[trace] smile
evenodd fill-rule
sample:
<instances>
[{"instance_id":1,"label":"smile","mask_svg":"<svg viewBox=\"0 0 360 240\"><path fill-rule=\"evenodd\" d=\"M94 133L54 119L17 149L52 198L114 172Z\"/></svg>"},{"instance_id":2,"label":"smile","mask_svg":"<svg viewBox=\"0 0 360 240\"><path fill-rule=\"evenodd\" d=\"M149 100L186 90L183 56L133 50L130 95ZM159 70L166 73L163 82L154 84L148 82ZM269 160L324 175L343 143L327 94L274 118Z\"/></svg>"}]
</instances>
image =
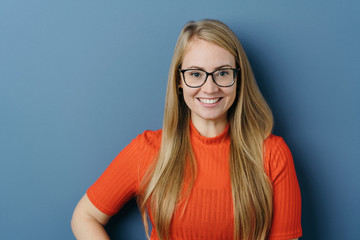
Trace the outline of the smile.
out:
<instances>
[{"instance_id":1,"label":"smile","mask_svg":"<svg viewBox=\"0 0 360 240\"><path fill-rule=\"evenodd\" d=\"M219 98L210 98L212 99L206 98L198 98L199 101L206 104L214 104L220 101L222 99L221 97Z\"/></svg>"}]
</instances>

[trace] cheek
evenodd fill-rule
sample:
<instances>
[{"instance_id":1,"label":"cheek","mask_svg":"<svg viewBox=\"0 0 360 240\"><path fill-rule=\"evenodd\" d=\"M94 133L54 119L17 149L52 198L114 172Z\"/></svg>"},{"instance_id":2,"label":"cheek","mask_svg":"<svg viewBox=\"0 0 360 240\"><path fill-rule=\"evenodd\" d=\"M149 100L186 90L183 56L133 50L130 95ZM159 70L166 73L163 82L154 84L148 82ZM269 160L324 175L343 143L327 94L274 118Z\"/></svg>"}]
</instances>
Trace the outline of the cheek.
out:
<instances>
[{"instance_id":1,"label":"cheek","mask_svg":"<svg viewBox=\"0 0 360 240\"><path fill-rule=\"evenodd\" d=\"M183 90L183 95L182 93L185 102L188 107L190 108L194 105L194 101L196 101L195 96L198 91L198 89L194 89L190 88L185 85L186 86L182 86Z\"/></svg>"},{"instance_id":2,"label":"cheek","mask_svg":"<svg viewBox=\"0 0 360 240\"><path fill-rule=\"evenodd\" d=\"M236 87L232 89L225 94L229 97L229 103L231 106L234 102L236 98Z\"/></svg>"},{"instance_id":3,"label":"cheek","mask_svg":"<svg viewBox=\"0 0 360 240\"><path fill-rule=\"evenodd\" d=\"M185 100L187 99L189 100L193 98L196 93L196 91L192 91L194 90L187 88L186 86L184 87L183 88L183 96Z\"/></svg>"},{"instance_id":4,"label":"cheek","mask_svg":"<svg viewBox=\"0 0 360 240\"><path fill-rule=\"evenodd\" d=\"M184 88L182 89L186 91L187 86L186 85L182 78L181 77L181 82L180 84L181 88Z\"/></svg>"}]
</instances>

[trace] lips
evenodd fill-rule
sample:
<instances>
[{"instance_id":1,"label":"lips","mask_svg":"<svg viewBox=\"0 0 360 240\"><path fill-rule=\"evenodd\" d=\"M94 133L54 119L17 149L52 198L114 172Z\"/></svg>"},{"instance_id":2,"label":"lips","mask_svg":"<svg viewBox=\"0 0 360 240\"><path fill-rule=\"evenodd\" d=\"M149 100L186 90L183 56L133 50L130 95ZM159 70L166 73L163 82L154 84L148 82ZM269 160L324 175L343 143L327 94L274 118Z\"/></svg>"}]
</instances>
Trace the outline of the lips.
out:
<instances>
[{"instance_id":1,"label":"lips","mask_svg":"<svg viewBox=\"0 0 360 240\"><path fill-rule=\"evenodd\" d=\"M214 104L218 102L223 98L221 97L217 98L198 98L199 101L205 104Z\"/></svg>"}]
</instances>

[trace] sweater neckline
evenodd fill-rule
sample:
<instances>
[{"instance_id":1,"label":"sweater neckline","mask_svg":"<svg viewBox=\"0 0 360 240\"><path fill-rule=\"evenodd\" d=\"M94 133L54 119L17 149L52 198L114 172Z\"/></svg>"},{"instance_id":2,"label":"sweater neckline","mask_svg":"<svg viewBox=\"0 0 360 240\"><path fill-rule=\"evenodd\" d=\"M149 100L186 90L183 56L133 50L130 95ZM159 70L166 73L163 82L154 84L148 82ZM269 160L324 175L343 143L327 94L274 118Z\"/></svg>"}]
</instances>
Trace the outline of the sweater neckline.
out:
<instances>
[{"instance_id":1,"label":"sweater neckline","mask_svg":"<svg viewBox=\"0 0 360 240\"><path fill-rule=\"evenodd\" d=\"M222 143L228 141L230 138L228 132L229 134L229 122L222 133L214 137L206 137L201 135L198 131L193 124L191 120L190 121L190 132L191 140L199 143L210 145Z\"/></svg>"}]
</instances>

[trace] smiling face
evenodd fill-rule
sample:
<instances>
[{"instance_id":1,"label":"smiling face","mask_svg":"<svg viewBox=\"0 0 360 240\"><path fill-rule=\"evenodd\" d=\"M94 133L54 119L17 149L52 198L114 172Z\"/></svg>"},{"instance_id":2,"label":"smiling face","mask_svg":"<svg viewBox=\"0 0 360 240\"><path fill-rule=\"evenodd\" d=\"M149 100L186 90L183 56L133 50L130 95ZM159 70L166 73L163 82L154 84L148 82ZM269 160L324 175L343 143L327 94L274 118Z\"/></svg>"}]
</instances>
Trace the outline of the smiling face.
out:
<instances>
[{"instance_id":1,"label":"smiling face","mask_svg":"<svg viewBox=\"0 0 360 240\"><path fill-rule=\"evenodd\" d=\"M208 77L204 85L198 88L191 88L186 85L182 75L181 77L181 86L183 90L183 96L185 102L191 111L191 118L194 125L210 123L209 121L217 124L227 122L227 112L235 100L236 94L236 81L231 87L220 87L216 85L211 76ZM220 68L236 68L235 58L228 51L213 43L196 38L194 38L188 43L182 63L181 69L200 69L208 72L212 72Z\"/></svg>"}]
</instances>

